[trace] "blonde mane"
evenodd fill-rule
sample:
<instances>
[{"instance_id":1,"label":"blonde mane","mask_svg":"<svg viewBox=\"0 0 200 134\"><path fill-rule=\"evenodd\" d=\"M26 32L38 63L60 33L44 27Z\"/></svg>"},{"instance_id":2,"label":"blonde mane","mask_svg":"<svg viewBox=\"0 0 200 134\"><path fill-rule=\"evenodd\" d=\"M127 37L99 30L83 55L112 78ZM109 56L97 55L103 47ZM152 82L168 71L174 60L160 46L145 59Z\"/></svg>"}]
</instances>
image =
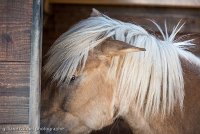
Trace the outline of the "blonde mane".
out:
<instances>
[{"instance_id":1,"label":"blonde mane","mask_svg":"<svg viewBox=\"0 0 200 134\"><path fill-rule=\"evenodd\" d=\"M45 73L54 80L58 81L59 84L64 83L69 83L72 75L73 75L77 68L81 67L83 69L87 59L89 51L108 38L112 38L118 40L123 41L137 47L145 48L146 52L130 53L123 57L113 57L111 65L108 74L111 78L119 81L117 93L120 99L120 113L122 114L127 111L132 102L135 102L137 108L143 111L146 116L159 113L163 115L171 112L177 103L183 109L184 91L184 86L183 73L181 65L180 58L184 58L191 63L200 66L200 59L186 50L188 47L193 46L192 40L188 40L180 42L174 40L176 35L180 30L183 25L178 24L172 31L171 35L168 35L167 31L167 27L165 24L165 35L159 26L154 22L157 27L160 31L164 39L162 40L148 33L146 30L139 26L134 24L121 22L121 21L112 19L104 15L101 17L91 17L78 23L67 32L60 36L47 54L49 58L44 68Z\"/></svg>"}]
</instances>

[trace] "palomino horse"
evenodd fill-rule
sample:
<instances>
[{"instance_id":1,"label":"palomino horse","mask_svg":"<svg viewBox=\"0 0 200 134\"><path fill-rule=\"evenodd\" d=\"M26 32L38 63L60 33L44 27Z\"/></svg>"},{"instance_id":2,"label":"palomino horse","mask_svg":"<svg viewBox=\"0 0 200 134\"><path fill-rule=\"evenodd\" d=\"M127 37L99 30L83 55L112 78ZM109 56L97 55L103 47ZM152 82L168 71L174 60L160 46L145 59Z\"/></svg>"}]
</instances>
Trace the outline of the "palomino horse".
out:
<instances>
[{"instance_id":1,"label":"palomino horse","mask_svg":"<svg viewBox=\"0 0 200 134\"><path fill-rule=\"evenodd\" d=\"M178 24L169 36L167 28L165 24L165 32L154 22L163 36L162 40L150 34L140 26L115 20L108 17L93 9L91 17L78 23L67 32L60 36L48 52L48 60L44 67L46 83L42 92L42 101L41 126L48 128L65 128L61 131L57 131L57 133L77 134L85 134L89 133L93 130L98 130L113 123L113 121L119 117L123 118L130 126L134 134L194 134L200 133L200 87L198 86L200 81L200 59L187 50L195 46L191 40L179 41L175 40L175 36L180 30L183 25ZM51 133L53 131L46 131L46 133Z\"/></svg>"}]
</instances>

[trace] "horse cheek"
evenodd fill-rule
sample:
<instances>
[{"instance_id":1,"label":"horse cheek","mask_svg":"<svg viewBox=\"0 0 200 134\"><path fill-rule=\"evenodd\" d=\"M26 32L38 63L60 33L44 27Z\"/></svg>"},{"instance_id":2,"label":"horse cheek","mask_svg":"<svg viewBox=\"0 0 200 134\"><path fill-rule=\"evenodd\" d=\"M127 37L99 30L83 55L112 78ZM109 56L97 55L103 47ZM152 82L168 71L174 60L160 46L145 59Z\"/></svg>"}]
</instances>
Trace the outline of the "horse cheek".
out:
<instances>
[{"instance_id":1,"label":"horse cheek","mask_svg":"<svg viewBox=\"0 0 200 134\"><path fill-rule=\"evenodd\" d=\"M103 82L104 81L103 80L99 81L99 84L94 85L90 84L86 84L89 85L91 85L86 87L88 88L82 88L78 89L75 95L74 94L74 98L71 103L71 113L77 116L87 126L93 130L97 130L109 125L113 122L112 105L112 99L113 93L111 88L110 90L110 85L105 84L105 81L104 84L100 83Z\"/></svg>"}]
</instances>

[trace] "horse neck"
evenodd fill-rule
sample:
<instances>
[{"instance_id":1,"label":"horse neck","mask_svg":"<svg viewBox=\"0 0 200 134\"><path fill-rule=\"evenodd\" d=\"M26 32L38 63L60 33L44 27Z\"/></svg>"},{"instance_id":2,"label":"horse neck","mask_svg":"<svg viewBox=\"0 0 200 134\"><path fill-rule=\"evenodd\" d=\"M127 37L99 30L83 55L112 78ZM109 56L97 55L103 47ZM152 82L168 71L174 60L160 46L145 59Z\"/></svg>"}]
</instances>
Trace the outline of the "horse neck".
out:
<instances>
[{"instance_id":1,"label":"horse neck","mask_svg":"<svg viewBox=\"0 0 200 134\"><path fill-rule=\"evenodd\" d=\"M200 113L200 93L199 95L200 89L200 82L199 84L200 78L200 74L198 68L194 67L190 68L192 67L187 63L188 62L182 61L182 65L183 65L185 89L184 109L185 110L181 111L178 106L176 106L170 115L166 115L165 117L161 117L160 115L155 115L148 119L144 118L143 114L135 109L134 104L130 108L128 113L124 116L124 118L128 123L132 129L133 132L137 132L138 134L143 133L147 134L156 133L169 134L167 133L177 134L181 133L185 134L190 133L194 133L193 130L195 130L199 129L199 126L197 118L200 118L199 111ZM187 128L194 128L185 130L184 126L187 126Z\"/></svg>"}]
</instances>

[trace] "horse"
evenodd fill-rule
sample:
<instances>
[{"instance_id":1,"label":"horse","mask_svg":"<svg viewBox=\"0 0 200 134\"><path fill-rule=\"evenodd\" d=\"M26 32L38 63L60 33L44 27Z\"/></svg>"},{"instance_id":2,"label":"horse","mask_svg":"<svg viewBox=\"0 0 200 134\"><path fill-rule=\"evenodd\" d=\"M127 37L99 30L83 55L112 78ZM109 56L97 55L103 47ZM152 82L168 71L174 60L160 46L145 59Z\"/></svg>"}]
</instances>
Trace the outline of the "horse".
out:
<instances>
[{"instance_id":1,"label":"horse","mask_svg":"<svg viewBox=\"0 0 200 134\"><path fill-rule=\"evenodd\" d=\"M113 19L101 13L94 8L90 17L76 24L70 29L58 38L47 53L47 60L43 68L44 74L44 78L41 102L41 126L48 128L64 128L57 133L77 134L87 134L94 130L99 130L111 124L120 117L128 123L133 134L191 134L200 133L200 88L199 84L200 80L200 58L194 55L189 49L196 47L192 39L182 41L177 39L176 36L183 26L180 21L174 28L171 34L168 34L167 26L165 22L165 31L156 23L152 21L161 33L163 39L156 37L140 26L132 23L128 23ZM43 133L55 133L57 132L48 130Z\"/></svg>"}]
</instances>

